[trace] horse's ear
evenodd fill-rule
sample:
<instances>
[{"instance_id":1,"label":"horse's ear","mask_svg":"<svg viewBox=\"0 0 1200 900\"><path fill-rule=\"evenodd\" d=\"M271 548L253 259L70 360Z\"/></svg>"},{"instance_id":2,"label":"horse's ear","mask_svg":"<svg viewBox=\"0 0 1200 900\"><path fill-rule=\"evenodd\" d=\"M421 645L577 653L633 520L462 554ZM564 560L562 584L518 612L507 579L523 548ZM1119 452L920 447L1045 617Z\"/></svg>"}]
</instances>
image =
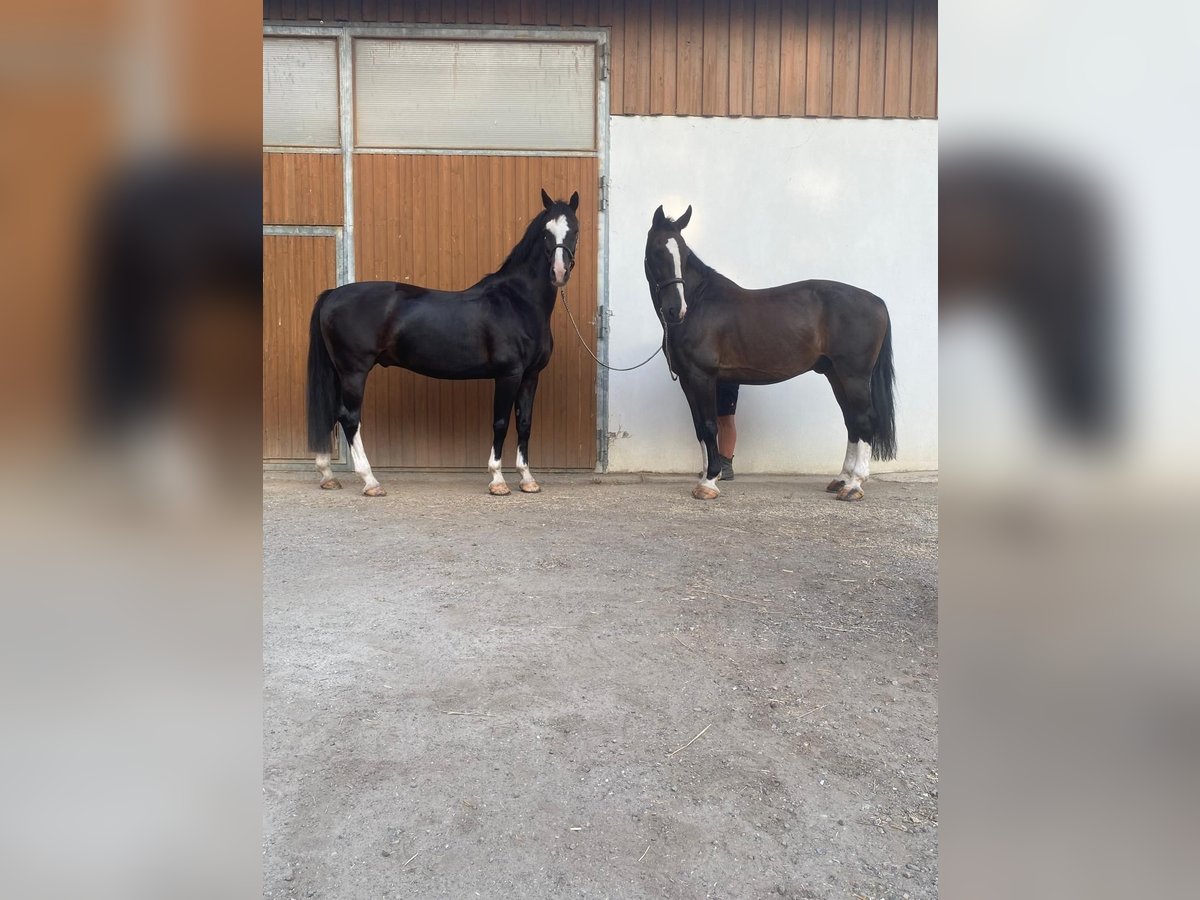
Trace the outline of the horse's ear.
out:
<instances>
[{"instance_id":1,"label":"horse's ear","mask_svg":"<svg viewBox=\"0 0 1200 900\"><path fill-rule=\"evenodd\" d=\"M662 204L655 211L653 217L652 226L655 228L663 228L666 224L666 220Z\"/></svg>"},{"instance_id":2,"label":"horse's ear","mask_svg":"<svg viewBox=\"0 0 1200 900\"><path fill-rule=\"evenodd\" d=\"M542 199L545 209L550 209L554 202L544 189L541 190L541 195Z\"/></svg>"},{"instance_id":3,"label":"horse's ear","mask_svg":"<svg viewBox=\"0 0 1200 900\"><path fill-rule=\"evenodd\" d=\"M570 208L574 211L578 210L579 196L578 191L574 191L570 199L569 204Z\"/></svg>"},{"instance_id":4,"label":"horse's ear","mask_svg":"<svg viewBox=\"0 0 1200 900\"><path fill-rule=\"evenodd\" d=\"M690 204L685 212L676 222L677 228L681 231L686 227L690 220L692 212L692 208Z\"/></svg>"}]
</instances>

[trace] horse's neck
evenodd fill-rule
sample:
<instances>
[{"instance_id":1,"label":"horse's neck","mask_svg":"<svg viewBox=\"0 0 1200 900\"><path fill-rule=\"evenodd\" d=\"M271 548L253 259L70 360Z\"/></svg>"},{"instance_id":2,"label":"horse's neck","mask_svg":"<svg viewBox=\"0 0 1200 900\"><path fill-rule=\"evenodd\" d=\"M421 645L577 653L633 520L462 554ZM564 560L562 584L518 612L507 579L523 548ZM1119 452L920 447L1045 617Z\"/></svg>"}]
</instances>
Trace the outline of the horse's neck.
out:
<instances>
[{"instance_id":1,"label":"horse's neck","mask_svg":"<svg viewBox=\"0 0 1200 900\"><path fill-rule=\"evenodd\" d=\"M557 289L550 284L545 277L545 271L539 271L542 261L542 255L539 247L537 254L533 254L510 274L525 281L528 286L527 295L542 313L544 318L548 320L552 314L557 295Z\"/></svg>"}]
</instances>

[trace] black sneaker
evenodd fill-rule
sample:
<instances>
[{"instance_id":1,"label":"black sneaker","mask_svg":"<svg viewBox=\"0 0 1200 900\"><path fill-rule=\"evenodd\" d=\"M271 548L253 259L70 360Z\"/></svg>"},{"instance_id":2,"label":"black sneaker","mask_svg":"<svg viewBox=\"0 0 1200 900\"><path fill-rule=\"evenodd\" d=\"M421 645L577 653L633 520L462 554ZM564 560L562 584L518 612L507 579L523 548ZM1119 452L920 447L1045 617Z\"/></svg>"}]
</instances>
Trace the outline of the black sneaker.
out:
<instances>
[{"instance_id":1,"label":"black sneaker","mask_svg":"<svg viewBox=\"0 0 1200 900\"><path fill-rule=\"evenodd\" d=\"M734 480L735 476L732 464L732 457L719 456L721 467L719 480L730 481Z\"/></svg>"}]
</instances>

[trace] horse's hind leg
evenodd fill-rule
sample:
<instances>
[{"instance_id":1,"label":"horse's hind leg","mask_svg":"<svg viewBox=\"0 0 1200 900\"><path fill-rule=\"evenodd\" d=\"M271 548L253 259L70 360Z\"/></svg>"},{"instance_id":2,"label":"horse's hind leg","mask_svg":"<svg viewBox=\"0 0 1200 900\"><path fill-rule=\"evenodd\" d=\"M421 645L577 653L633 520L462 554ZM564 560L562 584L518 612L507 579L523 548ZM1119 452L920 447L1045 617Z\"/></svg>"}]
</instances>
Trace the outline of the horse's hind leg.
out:
<instances>
[{"instance_id":1,"label":"horse's hind leg","mask_svg":"<svg viewBox=\"0 0 1200 900\"><path fill-rule=\"evenodd\" d=\"M848 432L846 453L839 475L827 485L826 491L835 493L843 488L851 477L853 468L857 457L857 447L851 436L849 423L847 420L847 432ZM847 408L845 391L839 378L832 370L826 370L825 375L830 384L836 399L844 415Z\"/></svg>"},{"instance_id":2,"label":"horse's hind leg","mask_svg":"<svg viewBox=\"0 0 1200 900\"><path fill-rule=\"evenodd\" d=\"M351 460L355 471L364 481L363 495L371 497L385 496L386 492L373 474L362 443L361 410L366 378L366 373L343 379L342 388L342 403L338 418L350 447Z\"/></svg>"},{"instance_id":3,"label":"horse's hind leg","mask_svg":"<svg viewBox=\"0 0 1200 900\"><path fill-rule=\"evenodd\" d=\"M528 464L528 445L532 424L532 413L539 374L535 372L526 375L519 388L516 399L516 408L518 443L516 464L521 476L520 487L521 491L527 493L538 493L541 489L531 474Z\"/></svg>"},{"instance_id":4,"label":"horse's hind leg","mask_svg":"<svg viewBox=\"0 0 1200 900\"><path fill-rule=\"evenodd\" d=\"M493 411L493 442L488 464L492 478L488 492L499 497L511 494L503 475L501 465L503 450L515 401L522 382L519 375L515 377L502 377L495 380Z\"/></svg>"},{"instance_id":5,"label":"horse's hind leg","mask_svg":"<svg viewBox=\"0 0 1200 900\"><path fill-rule=\"evenodd\" d=\"M841 404L849 441L846 458L843 469L844 483L836 491L837 500L854 501L863 499L862 485L869 478L869 464L871 456L871 440L874 436L875 426L875 415L871 405L869 375L841 378L844 402L839 398Z\"/></svg>"}]
</instances>

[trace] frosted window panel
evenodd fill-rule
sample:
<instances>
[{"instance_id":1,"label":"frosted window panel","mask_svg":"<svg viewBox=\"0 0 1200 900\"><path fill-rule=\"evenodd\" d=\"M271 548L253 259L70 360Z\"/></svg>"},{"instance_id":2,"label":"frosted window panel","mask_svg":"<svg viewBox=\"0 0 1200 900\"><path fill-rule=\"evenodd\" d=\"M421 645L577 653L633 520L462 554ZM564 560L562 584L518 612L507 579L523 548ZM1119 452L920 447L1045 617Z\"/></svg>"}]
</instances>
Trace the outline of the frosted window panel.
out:
<instances>
[{"instance_id":1,"label":"frosted window panel","mask_svg":"<svg viewBox=\"0 0 1200 900\"><path fill-rule=\"evenodd\" d=\"M320 39L272 38L264 38L263 73L263 142L265 146L339 147L339 123L337 48L335 40Z\"/></svg>"},{"instance_id":2,"label":"frosted window panel","mask_svg":"<svg viewBox=\"0 0 1200 900\"><path fill-rule=\"evenodd\" d=\"M595 148L596 114L595 45L589 44L459 41L365 40L355 41L357 144L366 147L523 150L591 150Z\"/></svg>"}]
</instances>

